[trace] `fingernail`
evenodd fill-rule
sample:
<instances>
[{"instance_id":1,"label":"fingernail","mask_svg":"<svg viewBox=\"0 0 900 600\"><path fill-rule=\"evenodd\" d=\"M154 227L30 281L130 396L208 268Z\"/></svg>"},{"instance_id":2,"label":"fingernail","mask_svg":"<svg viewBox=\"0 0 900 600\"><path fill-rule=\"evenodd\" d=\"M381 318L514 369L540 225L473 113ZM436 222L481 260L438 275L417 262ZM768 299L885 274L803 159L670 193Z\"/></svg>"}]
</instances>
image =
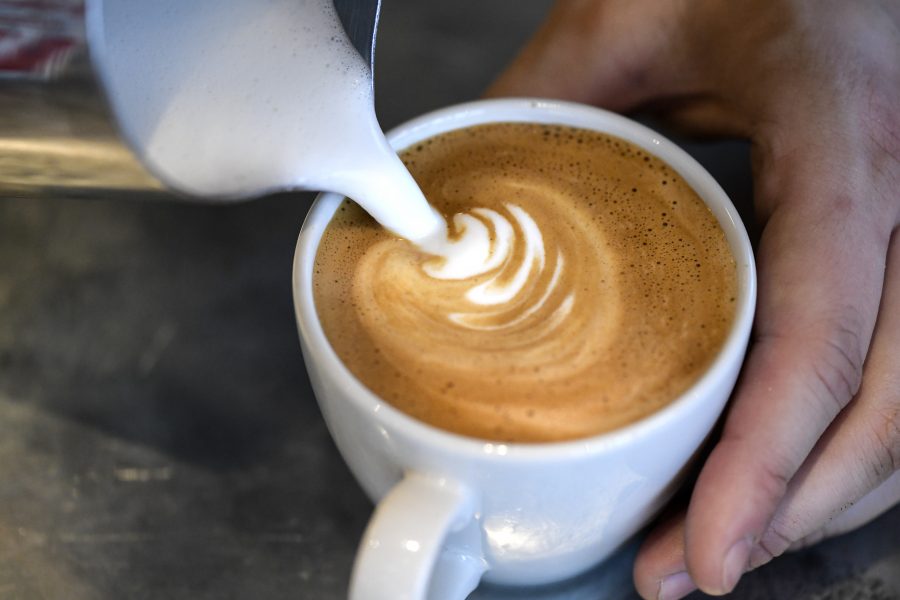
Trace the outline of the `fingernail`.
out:
<instances>
[{"instance_id":1,"label":"fingernail","mask_svg":"<svg viewBox=\"0 0 900 600\"><path fill-rule=\"evenodd\" d=\"M751 546L750 539L744 538L733 545L726 554L723 566L722 590L724 594L732 591L741 577L747 570Z\"/></svg>"},{"instance_id":2,"label":"fingernail","mask_svg":"<svg viewBox=\"0 0 900 600\"><path fill-rule=\"evenodd\" d=\"M679 572L663 578L660 582L657 596L657 600L678 600L696 589L695 585L687 572Z\"/></svg>"}]
</instances>

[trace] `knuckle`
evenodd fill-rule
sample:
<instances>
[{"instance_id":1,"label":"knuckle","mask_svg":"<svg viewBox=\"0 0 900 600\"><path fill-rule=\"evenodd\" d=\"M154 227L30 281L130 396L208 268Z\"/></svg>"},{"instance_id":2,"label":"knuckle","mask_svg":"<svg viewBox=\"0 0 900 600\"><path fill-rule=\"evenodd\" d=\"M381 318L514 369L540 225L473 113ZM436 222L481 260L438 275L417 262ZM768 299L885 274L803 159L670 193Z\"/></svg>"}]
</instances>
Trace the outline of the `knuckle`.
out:
<instances>
[{"instance_id":1,"label":"knuckle","mask_svg":"<svg viewBox=\"0 0 900 600\"><path fill-rule=\"evenodd\" d=\"M900 401L896 401L890 405L874 411L874 422L872 428L872 434L874 442L876 455L871 463L872 475L878 484L900 469Z\"/></svg>"},{"instance_id":2,"label":"knuckle","mask_svg":"<svg viewBox=\"0 0 900 600\"><path fill-rule=\"evenodd\" d=\"M749 566L752 571L770 562L775 556L767 549L762 541L761 541L752 547L749 560Z\"/></svg>"},{"instance_id":3,"label":"knuckle","mask_svg":"<svg viewBox=\"0 0 900 600\"><path fill-rule=\"evenodd\" d=\"M773 444L765 446L764 452L760 452L758 439L747 434L735 419L729 418L726 422L721 438L707 464L714 461L726 461L726 456L741 457L742 468L750 472L752 477L754 498L770 501L781 499L786 492L791 478L799 465L794 452L787 445Z\"/></svg>"},{"instance_id":4,"label":"knuckle","mask_svg":"<svg viewBox=\"0 0 900 600\"><path fill-rule=\"evenodd\" d=\"M811 366L811 381L814 396L832 402L836 415L859 390L862 380L863 367L867 345L863 341L860 332L863 328L861 316L857 308L849 307L839 311L839 316L824 321L810 341L817 347Z\"/></svg>"},{"instance_id":5,"label":"knuckle","mask_svg":"<svg viewBox=\"0 0 900 600\"><path fill-rule=\"evenodd\" d=\"M763 462L760 466L760 476L758 482L761 490L770 498L779 498L783 497L787 489L790 479L790 474L794 472L796 468L795 461L785 456L783 457L778 457L772 462Z\"/></svg>"},{"instance_id":6,"label":"knuckle","mask_svg":"<svg viewBox=\"0 0 900 600\"><path fill-rule=\"evenodd\" d=\"M776 518L772 521L764 534L760 539L757 545L759 549L757 558L762 559L766 562L781 555L786 551L794 544L796 536L792 532L793 527L781 519Z\"/></svg>"}]
</instances>

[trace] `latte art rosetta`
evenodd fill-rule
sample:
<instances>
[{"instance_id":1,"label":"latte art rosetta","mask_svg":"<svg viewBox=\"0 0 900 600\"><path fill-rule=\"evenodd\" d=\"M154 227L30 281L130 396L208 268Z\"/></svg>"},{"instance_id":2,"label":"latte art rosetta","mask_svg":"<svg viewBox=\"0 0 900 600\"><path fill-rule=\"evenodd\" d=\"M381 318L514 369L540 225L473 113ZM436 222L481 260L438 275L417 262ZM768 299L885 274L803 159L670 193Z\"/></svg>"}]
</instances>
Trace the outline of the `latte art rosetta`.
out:
<instances>
[{"instance_id":1,"label":"latte art rosetta","mask_svg":"<svg viewBox=\"0 0 900 600\"><path fill-rule=\"evenodd\" d=\"M423 268L428 275L439 280L465 280L487 274L489 279L473 285L465 292L465 299L476 306L467 310L448 313L447 318L457 325L482 330L496 330L520 324L531 315L542 309L559 284L564 264L562 253L557 251L549 281L542 278L547 265L543 237L538 226L525 210L513 204L505 204L503 208L509 217L495 210L475 207L470 214L459 213L452 219L453 226L458 233L455 239L444 238L424 249L437 257L424 263ZM560 321L571 308L574 296L570 292L553 312L553 321ZM536 279L545 280L544 286L527 285ZM490 306L488 310L477 309Z\"/></svg>"},{"instance_id":2,"label":"latte art rosetta","mask_svg":"<svg viewBox=\"0 0 900 600\"><path fill-rule=\"evenodd\" d=\"M362 326L377 342L379 356L393 365L414 364L425 376L461 394L463 389L476 386L486 369L491 372L501 369L505 387L533 391L550 379L560 381L577 378L594 363L597 352L615 339L621 298L616 291L615 258L578 203L540 185L539 178L522 173L513 178L484 180L481 174L470 173L462 189L490 188L494 198L512 198L516 201L498 201L491 207L474 207L451 217L449 235L418 249L408 242L389 238L371 246L360 261L353 275L352 297ZM548 206L547 199L551 192L558 201Z\"/></svg>"},{"instance_id":3,"label":"latte art rosetta","mask_svg":"<svg viewBox=\"0 0 900 600\"><path fill-rule=\"evenodd\" d=\"M564 127L523 124L493 124L443 134L406 152L402 157L432 205L448 221L447 233L416 245L388 234L351 202L344 202L323 236L316 259L315 302L323 327L335 351L355 376L386 402L422 421L458 433L491 440L527 442L572 439L619 427L663 406L696 380L719 349L732 320L735 266L718 224L692 190L663 163L616 138Z\"/></svg>"}]
</instances>

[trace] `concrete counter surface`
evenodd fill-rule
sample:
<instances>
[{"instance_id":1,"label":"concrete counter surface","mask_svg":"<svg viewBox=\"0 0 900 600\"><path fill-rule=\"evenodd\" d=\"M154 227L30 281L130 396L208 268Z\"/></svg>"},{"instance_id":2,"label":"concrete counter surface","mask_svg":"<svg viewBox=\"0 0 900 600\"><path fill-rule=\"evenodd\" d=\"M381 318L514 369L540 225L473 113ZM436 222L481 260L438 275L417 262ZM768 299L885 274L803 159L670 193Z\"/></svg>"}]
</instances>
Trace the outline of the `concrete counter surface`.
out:
<instances>
[{"instance_id":1,"label":"concrete counter surface","mask_svg":"<svg viewBox=\"0 0 900 600\"><path fill-rule=\"evenodd\" d=\"M44 600L283 598L343 599L356 547L372 509L328 437L306 377L295 330L290 285L292 251L312 194L285 194L228 207L106 199L0 199L0 600ZM437 3L385 0L377 53L377 108L386 129L422 112L476 97L541 19L549 3L474 2ZM744 578L733 598L822 600L900 598L900 509L894 509L873 523L850 534L782 558ZM575 580L547 588L515 590L481 587L473 599L636 599L630 580L634 543L600 567ZM746 214L751 192L747 147L739 143L685 146L711 170Z\"/></svg>"}]
</instances>

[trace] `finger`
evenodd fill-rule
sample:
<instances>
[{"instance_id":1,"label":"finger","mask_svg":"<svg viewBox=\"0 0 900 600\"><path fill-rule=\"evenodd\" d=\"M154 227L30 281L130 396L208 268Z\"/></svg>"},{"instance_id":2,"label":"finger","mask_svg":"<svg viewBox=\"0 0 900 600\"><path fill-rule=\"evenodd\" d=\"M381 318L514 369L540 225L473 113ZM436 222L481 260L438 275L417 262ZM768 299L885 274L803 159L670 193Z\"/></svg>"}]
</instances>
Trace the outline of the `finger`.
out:
<instances>
[{"instance_id":1,"label":"finger","mask_svg":"<svg viewBox=\"0 0 900 600\"><path fill-rule=\"evenodd\" d=\"M696 588L686 571L684 559L684 510L665 519L654 528L642 544L634 565L633 574L636 589L642 597L648 600L674 600L688 594Z\"/></svg>"},{"instance_id":2,"label":"finger","mask_svg":"<svg viewBox=\"0 0 900 600\"><path fill-rule=\"evenodd\" d=\"M875 489L831 520L818 530L791 544L789 550L797 550L814 544L826 538L837 536L859 528L880 516L900 503L900 471L898 471Z\"/></svg>"},{"instance_id":3,"label":"finger","mask_svg":"<svg viewBox=\"0 0 900 600\"><path fill-rule=\"evenodd\" d=\"M683 45L677 35L684 8L682 0L561 0L554 5L542 26L514 60L485 93L489 96L529 96L559 98L599 105L615 110L628 110L652 98L686 93L695 83L693 74L687 70Z\"/></svg>"},{"instance_id":4,"label":"finger","mask_svg":"<svg viewBox=\"0 0 900 600\"><path fill-rule=\"evenodd\" d=\"M868 182L865 169L843 161L828 161L835 153L810 141L807 154L784 157L769 155L762 159L765 177L757 179L757 202L773 208L762 237L759 252L759 296L755 343L749 354L721 438L705 464L695 488L686 522L686 559L690 574L701 590L716 594L729 592L749 565L750 550L765 530L790 481L826 428L857 391L880 299L890 227L865 194Z\"/></svg>"},{"instance_id":5,"label":"finger","mask_svg":"<svg viewBox=\"0 0 900 600\"><path fill-rule=\"evenodd\" d=\"M889 250L883 296L870 351L867 357L860 392L828 430L792 481L768 528L751 557L751 567L764 564L799 541L811 542L814 538L842 531L846 528L873 518L887 507L886 502L900 500L900 481L895 480L886 486L881 486L900 469L900 234L895 233ZM865 498L862 506L855 504Z\"/></svg>"}]
</instances>

